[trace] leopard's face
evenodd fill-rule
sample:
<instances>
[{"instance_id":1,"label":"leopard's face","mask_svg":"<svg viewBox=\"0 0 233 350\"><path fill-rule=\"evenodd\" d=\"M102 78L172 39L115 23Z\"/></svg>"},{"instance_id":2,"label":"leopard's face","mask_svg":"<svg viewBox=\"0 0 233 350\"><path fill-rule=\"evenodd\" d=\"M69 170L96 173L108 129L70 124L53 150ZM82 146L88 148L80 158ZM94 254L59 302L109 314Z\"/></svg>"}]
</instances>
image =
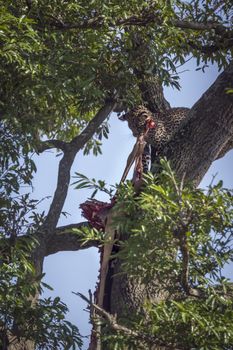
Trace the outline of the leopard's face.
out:
<instances>
[{"instance_id":1,"label":"leopard's face","mask_svg":"<svg viewBox=\"0 0 233 350\"><path fill-rule=\"evenodd\" d=\"M120 120L129 122L128 123L128 125L132 132L135 137L139 136L140 134L145 132L146 130L147 120L150 119L148 118L153 119L153 115L152 114L147 108L143 106L140 106L133 109L119 118Z\"/></svg>"}]
</instances>

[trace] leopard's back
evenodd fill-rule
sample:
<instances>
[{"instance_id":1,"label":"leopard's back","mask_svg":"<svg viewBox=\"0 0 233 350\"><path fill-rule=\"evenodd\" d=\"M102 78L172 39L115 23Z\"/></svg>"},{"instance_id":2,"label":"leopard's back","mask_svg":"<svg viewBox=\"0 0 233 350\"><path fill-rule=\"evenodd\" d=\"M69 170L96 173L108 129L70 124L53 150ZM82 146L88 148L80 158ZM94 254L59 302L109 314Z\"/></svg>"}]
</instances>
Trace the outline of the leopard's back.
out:
<instances>
[{"instance_id":1,"label":"leopard's back","mask_svg":"<svg viewBox=\"0 0 233 350\"><path fill-rule=\"evenodd\" d=\"M168 110L164 113L158 115L154 115L154 119L156 124L155 130L150 130L148 135L147 140L152 146L159 150L162 150L164 145L171 140L171 139L181 127L188 116L189 108L179 107L177 108L172 108Z\"/></svg>"}]
</instances>

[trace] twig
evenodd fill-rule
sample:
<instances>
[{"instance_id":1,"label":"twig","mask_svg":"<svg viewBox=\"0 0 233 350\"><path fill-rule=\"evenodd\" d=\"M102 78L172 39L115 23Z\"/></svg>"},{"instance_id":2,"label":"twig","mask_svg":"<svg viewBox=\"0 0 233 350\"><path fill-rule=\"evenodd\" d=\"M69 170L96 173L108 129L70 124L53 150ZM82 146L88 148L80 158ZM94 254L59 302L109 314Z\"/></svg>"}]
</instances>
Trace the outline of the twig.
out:
<instances>
[{"instance_id":1,"label":"twig","mask_svg":"<svg viewBox=\"0 0 233 350\"><path fill-rule=\"evenodd\" d=\"M191 287L189 283L189 259L190 257L188 244L186 235L188 223L186 224L182 224L182 226L178 232L177 238L178 236L180 249L182 256L182 270L180 279L181 285L187 295L195 297L200 297L200 291Z\"/></svg>"},{"instance_id":2,"label":"twig","mask_svg":"<svg viewBox=\"0 0 233 350\"><path fill-rule=\"evenodd\" d=\"M180 250L182 255L182 270L180 279L182 287L187 295L191 296L200 297L200 292L196 289L191 288L189 281L189 260L190 256L186 233L188 231L188 227L191 222L192 218L191 212L189 215L185 215L184 211L182 208L182 191L183 191L186 172L183 172L179 188L174 176L172 177L175 188L177 193L178 199L178 203L180 211L179 212L179 218L180 222L176 231L176 236L179 241Z\"/></svg>"}]
</instances>

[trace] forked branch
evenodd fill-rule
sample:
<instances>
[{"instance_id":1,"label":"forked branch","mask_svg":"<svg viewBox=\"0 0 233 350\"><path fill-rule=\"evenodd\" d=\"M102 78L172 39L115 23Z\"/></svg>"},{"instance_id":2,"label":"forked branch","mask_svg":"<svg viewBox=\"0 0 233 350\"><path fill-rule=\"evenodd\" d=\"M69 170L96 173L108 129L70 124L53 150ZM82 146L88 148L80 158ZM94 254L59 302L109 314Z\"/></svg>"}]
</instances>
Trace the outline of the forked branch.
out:
<instances>
[{"instance_id":1,"label":"forked branch","mask_svg":"<svg viewBox=\"0 0 233 350\"><path fill-rule=\"evenodd\" d=\"M91 138L102 123L109 115L116 105L114 101L110 101L105 104L99 111L94 118L90 121L85 129L69 143L65 146L64 150L64 154L59 164L58 177L57 184L54 196L47 216L43 226L40 231L44 233L47 237L53 235L59 219L67 194L70 182L70 171L74 160L76 155L85 145Z\"/></svg>"}]
</instances>

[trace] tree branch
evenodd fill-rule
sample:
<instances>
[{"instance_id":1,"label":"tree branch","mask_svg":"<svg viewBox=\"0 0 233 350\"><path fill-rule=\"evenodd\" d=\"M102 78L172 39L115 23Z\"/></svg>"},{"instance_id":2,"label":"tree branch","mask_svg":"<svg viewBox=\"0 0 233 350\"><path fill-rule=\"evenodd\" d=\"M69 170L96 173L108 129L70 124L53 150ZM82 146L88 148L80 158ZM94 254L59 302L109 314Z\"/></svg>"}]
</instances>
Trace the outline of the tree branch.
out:
<instances>
[{"instance_id":1,"label":"tree branch","mask_svg":"<svg viewBox=\"0 0 233 350\"><path fill-rule=\"evenodd\" d=\"M56 227L67 195L68 189L70 182L70 172L74 159L76 155L91 138L93 136L97 129L108 116L114 108L116 104L115 101L106 102L106 103L99 111L93 119L89 122L87 126L80 135L76 136L72 141L65 146L64 150L64 154L59 164L58 177L57 184L54 196L48 213L45 221L41 229L42 233L48 236L53 235Z\"/></svg>"},{"instance_id":2,"label":"tree branch","mask_svg":"<svg viewBox=\"0 0 233 350\"><path fill-rule=\"evenodd\" d=\"M56 28L60 30L83 29L98 29L103 27L107 25L110 27L123 26L145 26L149 24L154 23L158 25L163 25L163 21L162 19L161 12L150 7L142 11L141 15L133 15L126 18L118 18L113 22L105 20L104 16L100 15L89 19L84 20L79 23L71 23L62 21L54 17L51 19L54 19L47 24ZM218 23L210 22L202 23L193 21L185 20L179 20L171 19L171 25L178 28L185 29L190 29L198 31L205 31L218 28L216 29L223 31L227 31L228 28Z\"/></svg>"},{"instance_id":3,"label":"tree branch","mask_svg":"<svg viewBox=\"0 0 233 350\"><path fill-rule=\"evenodd\" d=\"M61 251L74 251L83 250L92 247L98 247L100 243L97 239L90 240L86 241L84 235L78 233L73 231L73 229L82 229L82 227L89 227L89 222L81 222L76 224L72 224L65 226L58 227L48 240L46 246L45 256L51 255Z\"/></svg>"},{"instance_id":4,"label":"tree branch","mask_svg":"<svg viewBox=\"0 0 233 350\"><path fill-rule=\"evenodd\" d=\"M192 41L188 41L189 46L193 49L197 50L205 54L209 54L214 53L221 49L225 50L233 47L233 34L231 31L231 37L227 38L224 37L226 36L222 36L218 37L218 40L215 40L215 44L209 45L200 45Z\"/></svg>"},{"instance_id":5,"label":"tree branch","mask_svg":"<svg viewBox=\"0 0 233 350\"><path fill-rule=\"evenodd\" d=\"M83 30L90 29L97 30L107 26L111 29L117 27L128 27L132 26L145 27L150 24L154 24L161 27L164 25L164 20L161 12L152 6L145 9L138 15L133 15L126 18L122 18L114 19L114 21L106 20L104 16L99 15L88 19L82 20L78 23L72 23L63 21L59 18L49 15L45 15L52 20L43 22L42 26L47 25L53 27L57 30L71 30L76 29ZM233 47L233 32L229 26L225 26L219 22L209 21L202 23L185 19L174 19L170 18L170 26L184 30L189 30L201 32L208 32L214 35L208 40L212 44L198 45L194 42L188 40L187 43L192 49L197 50L205 54L212 54L219 50L226 50Z\"/></svg>"},{"instance_id":6,"label":"tree branch","mask_svg":"<svg viewBox=\"0 0 233 350\"><path fill-rule=\"evenodd\" d=\"M189 250L186 233L187 229L186 225L185 225L179 230L178 235L180 249L182 256L182 269L180 281L181 281L181 285L187 295L196 297L200 297L200 292L196 289L192 288L189 283L189 259L190 257Z\"/></svg>"},{"instance_id":7,"label":"tree branch","mask_svg":"<svg viewBox=\"0 0 233 350\"><path fill-rule=\"evenodd\" d=\"M209 22L203 23L191 21L183 20L172 20L171 22L174 27L185 29L190 29L199 31L203 31L212 30L210 29L218 30L227 31L227 27L225 27L222 25L218 23Z\"/></svg>"}]
</instances>

